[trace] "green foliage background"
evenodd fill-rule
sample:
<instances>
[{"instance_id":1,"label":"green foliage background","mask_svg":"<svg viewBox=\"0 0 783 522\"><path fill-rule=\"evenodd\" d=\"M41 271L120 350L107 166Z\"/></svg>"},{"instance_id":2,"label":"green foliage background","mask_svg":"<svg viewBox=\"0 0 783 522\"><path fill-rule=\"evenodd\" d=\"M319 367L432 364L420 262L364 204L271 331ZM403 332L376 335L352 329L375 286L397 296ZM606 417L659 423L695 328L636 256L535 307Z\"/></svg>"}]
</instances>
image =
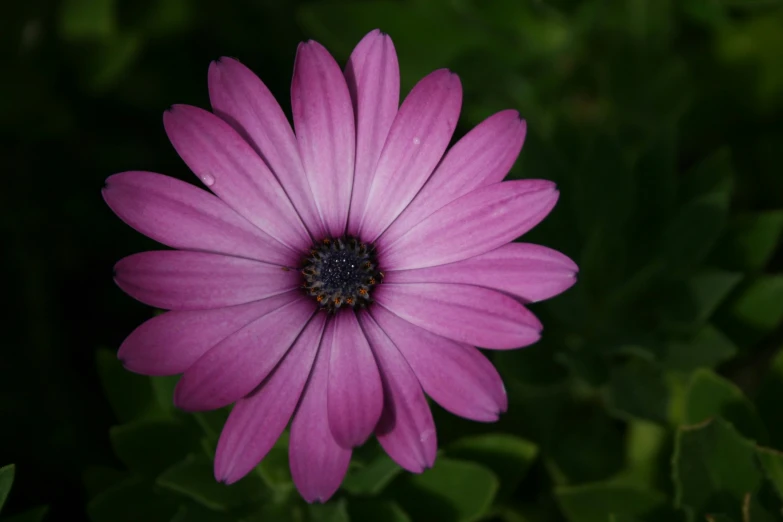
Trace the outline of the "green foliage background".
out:
<instances>
[{"instance_id":1,"label":"green foliage background","mask_svg":"<svg viewBox=\"0 0 783 522\"><path fill-rule=\"evenodd\" d=\"M0 197L5 334L0 379L0 463L0 497L3 521L72 520L154 522L268 521L759 522L783 520L783 415L783 334L783 168L783 0L366 0L344 1L32 0L4 3L0 26L3 78L0 84L0 129L4 184ZM515 107L528 119L528 141L510 177L552 178L561 186L561 204L527 239L560 249L580 263L580 283L563 295L533 308L546 325L543 341L525 350L490 354L505 379L511 407L497 424L469 423L435 408L441 451L435 468L418 476L403 473L371 443L359 450L343 487L328 505L305 505L291 485L284 438L253 474L230 488L213 482L210 462L225 412L187 416L171 408L172 379L149 379L126 373L113 356L123 337L154 312L124 296L111 282L111 265L124 255L155 246L114 218L99 196L107 175L132 168L153 170L192 180L163 133L160 113L173 102L207 106L206 71L210 59L235 55L258 73L286 107L296 43L309 37L321 41L343 62L360 37L376 26L391 34L399 53L404 91L430 70L446 66L460 74L466 92L458 136L496 110Z\"/></svg>"}]
</instances>

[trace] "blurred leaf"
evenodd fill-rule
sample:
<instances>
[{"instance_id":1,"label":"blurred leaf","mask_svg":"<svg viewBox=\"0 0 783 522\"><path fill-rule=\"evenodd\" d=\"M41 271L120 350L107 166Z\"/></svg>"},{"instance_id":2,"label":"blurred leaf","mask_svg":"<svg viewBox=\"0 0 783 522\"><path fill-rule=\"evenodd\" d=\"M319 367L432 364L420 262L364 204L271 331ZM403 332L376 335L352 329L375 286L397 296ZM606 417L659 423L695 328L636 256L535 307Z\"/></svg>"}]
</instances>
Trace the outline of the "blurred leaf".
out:
<instances>
[{"instance_id":1,"label":"blurred leaf","mask_svg":"<svg viewBox=\"0 0 783 522\"><path fill-rule=\"evenodd\" d=\"M230 412L230 407L220 409L193 413L193 417L200 426L207 438L211 441L216 443Z\"/></svg>"},{"instance_id":2,"label":"blurred leaf","mask_svg":"<svg viewBox=\"0 0 783 522\"><path fill-rule=\"evenodd\" d=\"M767 477L772 483L779 497L783 500L783 453L767 448L758 448L757 455L764 471Z\"/></svg>"},{"instance_id":3,"label":"blurred leaf","mask_svg":"<svg viewBox=\"0 0 783 522\"><path fill-rule=\"evenodd\" d=\"M780 401L783 396L783 349L777 353L777 354L770 365L755 398L755 403L761 418L764 422L770 436L770 445L778 449L783 449L783 416L781 418Z\"/></svg>"},{"instance_id":4,"label":"blurred leaf","mask_svg":"<svg viewBox=\"0 0 783 522\"><path fill-rule=\"evenodd\" d=\"M538 456L538 446L526 440L513 435L500 433L487 434L460 438L448 447L447 452L450 456L465 460L474 461L485 466L493 472L500 481L500 489L497 496L502 498L511 495Z\"/></svg>"},{"instance_id":5,"label":"blurred leaf","mask_svg":"<svg viewBox=\"0 0 783 522\"><path fill-rule=\"evenodd\" d=\"M279 490L287 490L293 487L288 458L288 453L289 431L284 431L271 449L259 464L257 469L267 486Z\"/></svg>"},{"instance_id":6,"label":"blurred leaf","mask_svg":"<svg viewBox=\"0 0 783 522\"><path fill-rule=\"evenodd\" d=\"M138 0L132 3L123 3L119 5L122 19L127 20L127 24L142 30L145 35L154 36L169 36L174 33L189 29L188 25L193 22L193 5L186 0Z\"/></svg>"},{"instance_id":7,"label":"blurred leaf","mask_svg":"<svg viewBox=\"0 0 783 522\"><path fill-rule=\"evenodd\" d=\"M682 5L682 8L689 17L709 27L718 29L729 21L728 13L726 12L724 0L685 0Z\"/></svg>"},{"instance_id":8,"label":"blurred leaf","mask_svg":"<svg viewBox=\"0 0 783 522\"><path fill-rule=\"evenodd\" d=\"M548 441L540 441L542 452L556 468L557 472L555 479L558 484L567 485L579 483L603 481L621 471L624 465L625 453L624 443L625 439L624 430L617 421L607 416L605 410L594 395L582 401L577 401L570 404L557 417L557 428Z\"/></svg>"},{"instance_id":9,"label":"blurred leaf","mask_svg":"<svg viewBox=\"0 0 783 522\"><path fill-rule=\"evenodd\" d=\"M13 484L15 472L15 464L10 464L0 468L0 511L5 503Z\"/></svg>"},{"instance_id":10,"label":"blurred leaf","mask_svg":"<svg viewBox=\"0 0 783 522\"><path fill-rule=\"evenodd\" d=\"M482 44L482 32L477 24L460 21L450 10L432 8L426 3L411 1L370 0L366 1L341 1L311 2L299 7L298 19L307 32L329 48L339 59L346 60L355 45L367 33L376 28L392 35L405 35L405 37L395 37L394 43L400 63L402 92L406 92L421 78L435 69L448 66L459 54Z\"/></svg>"},{"instance_id":11,"label":"blurred leaf","mask_svg":"<svg viewBox=\"0 0 783 522\"><path fill-rule=\"evenodd\" d=\"M662 454L665 449L670 437L667 429L661 425L651 422L635 420L629 423L627 432L626 451L626 468L613 480L624 485L648 489L653 488L658 478L659 464Z\"/></svg>"},{"instance_id":12,"label":"blurred leaf","mask_svg":"<svg viewBox=\"0 0 783 522\"><path fill-rule=\"evenodd\" d=\"M115 354L107 349L101 349L96 352L96 362L99 375L106 395L118 420L122 423L148 418L159 417L164 415L156 400L148 377L135 374L125 369Z\"/></svg>"},{"instance_id":13,"label":"blurred leaf","mask_svg":"<svg viewBox=\"0 0 783 522\"><path fill-rule=\"evenodd\" d=\"M696 273L687 280L684 288L685 292L681 299L672 302L668 314L673 316L674 320L678 321L689 327L699 326L711 317L713 313L729 294L743 278L743 274L712 269L707 269Z\"/></svg>"},{"instance_id":14,"label":"blurred leaf","mask_svg":"<svg viewBox=\"0 0 783 522\"><path fill-rule=\"evenodd\" d=\"M93 522L169 522L177 510L177 504L173 499L159 494L155 491L151 482L137 478L132 478L107 490L89 502L87 508L90 518Z\"/></svg>"},{"instance_id":15,"label":"blurred leaf","mask_svg":"<svg viewBox=\"0 0 783 522\"><path fill-rule=\"evenodd\" d=\"M394 461L385 454L381 454L374 460L365 466L354 471L349 472L341 487L352 494L359 495L376 495L382 491L402 470Z\"/></svg>"},{"instance_id":16,"label":"blurred leaf","mask_svg":"<svg viewBox=\"0 0 783 522\"><path fill-rule=\"evenodd\" d=\"M733 169L728 151L720 150L705 159L686 175L683 186L686 203L673 215L666 228L661 252L671 275L686 273L699 264L708 254L719 237L724 227L733 184Z\"/></svg>"},{"instance_id":17,"label":"blurred leaf","mask_svg":"<svg viewBox=\"0 0 783 522\"><path fill-rule=\"evenodd\" d=\"M367 521L378 522L412 522L408 516L399 505L393 502L376 499L352 499L348 506L348 510L351 520L359 522Z\"/></svg>"},{"instance_id":18,"label":"blurred leaf","mask_svg":"<svg viewBox=\"0 0 783 522\"><path fill-rule=\"evenodd\" d=\"M664 216L670 215L674 210L676 201L678 181L677 174L677 162L678 133L675 125L662 125L654 137L643 149L634 167L634 175L637 180L638 188L636 195L635 219L639 221L636 227L640 234L655 240L639 242L635 247L641 250L640 257L649 258L654 254L662 232Z\"/></svg>"},{"instance_id":19,"label":"blurred leaf","mask_svg":"<svg viewBox=\"0 0 783 522\"><path fill-rule=\"evenodd\" d=\"M340 499L324 504L312 504L308 506L308 520L311 522L350 522L345 499Z\"/></svg>"},{"instance_id":20,"label":"blurred leaf","mask_svg":"<svg viewBox=\"0 0 783 522\"><path fill-rule=\"evenodd\" d=\"M764 268L780 244L783 233L783 210L776 210L742 215L734 218L729 224L728 229L716 252L715 259L720 261L725 266L752 271L758 271Z\"/></svg>"},{"instance_id":21,"label":"blurred leaf","mask_svg":"<svg viewBox=\"0 0 783 522\"><path fill-rule=\"evenodd\" d=\"M664 423L667 417L668 391L664 374L661 368L653 362L639 358L633 358L621 366L617 365L613 366L609 386L607 392L607 407L621 418L628 419L638 418Z\"/></svg>"},{"instance_id":22,"label":"blurred leaf","mask_svg":"<svg viewBox=\"0 0 783 522\"><path fill-rule=\"evenodd\" d=\"M661 493L618 484L606 483L595 483L591 484L569 487L561 487L556 489L556 496L563 511L570 522L606 522L609 514L613 514L621 520L629 516L643 516L654 512L665 506L666 498Z\"/></svg>"},{"instance_id":23,"label":"blurred leaf","mask_svg":"<svg viewBox=\"0 0 783 522\"><path fill-rule=\"evenodd\" d=\"M762 442L766 439L765 430L759 419L754 406L734 384L706 369L698 369L692 376L687 393L684 423L691 425L699 423L714 417L720 417L732 424L735 429L748 438Z\"/></svg>"},{"instance_id":24,"label":"blurred leaf","mask_svg":"<svg viewBox=\"0 0 783 522\"><path fill-rule=\"evenodd\" d=\"M9 517L3 518L1 522L40 522L44 520L49 511L49 506L40 506Z\"/></svg>"},{"instance_id":25,"label":"blurred leaf","mask_svg":"<svg viewBox=\"0 0 783 522\"><path fill-rule=\"evenodd\" d=\"M111 487L129 478L129 473L126 471L122 471L103 466L91 466L86 469L83 474L83 481L89 498L94 497Z\"/></svg>"},{"instance_id":26,"label":"blurred leaf","mask_svg":"<svg viewBox=\"0 0 783 522\"><path fill-rule=\"evenodd\" d=\"M154 477L175 463L182 460L190 453L200 450L199 438L192 428L181 422L173 420L145 420L113 427L110 431L111 441L117 455L129 469L136 471L142 474Z\"/></svg>"},{"instance_id":27,"label":"blurred leaf","mask_svg":"<svg viewBox=\"0 0 783 522\"><path fill-rule=\"evenodd\" d=\"M783 16L780 9L774 9L766 16L749 16L732 24L728 29L719 33L718 52L721 59L730 64L753 64L753 81L749 84L756 88L756 92L745 94L758 98L763 106L780 100L780 94L783 87L783 71L781 71L781 54L775 51L783 46L783 35L779 30ZM736 0L734 4L739 4L741 0ZM749 3L755 0L745 0Z\"/></svg>"},{"instance_id":28,"label":"blurred leaf","mask_svg":"<svg viewBox=\"0 0 783 522\"><path fill-rule=\"evenodd\" d=\"M214 476L212 461L203 455L190 455L183 461L167 469L157 479L157 485L184 495L205 507L215 510L226 510L251 501L257 501L263 499L266 488L257 474L250 474L235 484L227 485L216 480Z\"/></svg>"},{"instance_id":29,"label":"blurred leaf","mask_svg":"<svg viewBox=\"0 0 783 522\"><path fill-rule=\"evenodd\" d=\"M689 372L700 367L712 368L724 361L731 359L737 352L737 348L731 340L722 332L708 323L697 332L689 342L684 342L672 340L666 348L666 353L661 363L668 369Z\"/></svg>"},{"instance_id":30,"label":"blurred leaf","mask_svg":"<svg viewBox=\"0 0 783 522\"><path fill-rule=\"evenodd\" d=\"M161 410L162 411L170 414L174 411L173 396L173 392L176 385L179 380L180 376L176 375L177 376L155 377L149 377L153 393Z\"/></svg>"},{"instance_id":31,"label":"blurred leaf","mask_svg":"<svg viewBox=\"0 0 783 522\"><path fill-rule=\"evenodd\" d=\"M761 484L762 476L757 463L754 444L743 438L725 421L717 418L698 425L680 428L677 435L673 460L673 473L677 505L686 508L697 517L703 517L709 513L724 513L739 519L741 515L741 508L746 494L755 494Z\"/></svg>"},{"instance_id":32,"label":"blurred leaf","mask_svg":"<svg viewBox=\"0 0 783 522\"><path fill-rule=\"evenodd\" d=\"M176 513L170 522L245 522L249 519L244 519L237 516L231 515L221 511L214 511L195 503L188 503L190 504L181 505Z\"/></svg>"},{"instance_id":33,"label":"blurred leaf","mask_svg":"<svg viewBox=\"0 0 783 522\"><path fill-rule=\"evenodd\" d=\"M567 378L567 373L562 364L558 364L552 356L552 347L546 346L544 340L524 350L512 351L499 351L493 354L493 361L501 374L505 383L512 380L530 385L543 386L561 383Z\"/></svg>"},{"instance_id":34,"label":"blurred leaf","mask_svg":"<svg viewBox=\"0 0 783 522\"><path fill-rule=\"evenodd\" d=\"M636 181L618 139L612 136L599 135L594 140L584 162L578 169L570 195L577 223L585 240L584 247L579 257L580 265L580 283L590 288L593 295L604 295L609 285L616 285L626 270L629 221L634 208Z\"/></svg>"},{"instance_id":35,"label":"blurred leaf","mask_svg":"<svg viewBox=\"0 0 783 522\"><path fill-rule=\"evenodd\" d=\"M429 522L467 522L477 520L489 510L499 486L498 478L488 469L480 465L470 462L439 457L434 467L418 475L405 475L390 488L390 494L414 520L425 520Z\"/></svg>"},{"instance_id":36,"label":"blurred leaf","mask_svg":"<svg viewBox=\"0 0 783 522\"><path fill-rule=\"evenodd\" d=\"M710 514L706 514L705 517L707 522L735 522L734 520L727 516L722 514L715 514L717 515Z\"/></svg>"},{"instance_id":37,"label":"blurred leaf","mask_svg":"<svg viewBox=\"0 0 783 522\"><path fill-rule=\"evenodd\" d=\"M92 91L103 92L117 85L141 52L143 41L138 35L130 33L121 33L104 40L101 45L90 48L80 62L84 67L84 75L88 89Z\"/></svg>"},{"instance_id":38,"label":"blurred leaf","mask_svg":"<svg viewBox=\"0 0 783 522\"><path fill-rule=\"evenodd\" d=\"M731 306L731 317L741 325L761 334L769 332L780 325L783 320L783 275L763 275L752 281Z\"/></svg>"},{"instance_id":39,"label":"blurred leaf","mask_svg":"<svg viewBox=\"0 0 783 522\"><path fill-rule=\"evenodd\" d=\"M116 30L115 11L115 0L63 0L60 6L59 25L60 33L65 40L103 39L112 36Z\"/></svg>"}]
</instances>

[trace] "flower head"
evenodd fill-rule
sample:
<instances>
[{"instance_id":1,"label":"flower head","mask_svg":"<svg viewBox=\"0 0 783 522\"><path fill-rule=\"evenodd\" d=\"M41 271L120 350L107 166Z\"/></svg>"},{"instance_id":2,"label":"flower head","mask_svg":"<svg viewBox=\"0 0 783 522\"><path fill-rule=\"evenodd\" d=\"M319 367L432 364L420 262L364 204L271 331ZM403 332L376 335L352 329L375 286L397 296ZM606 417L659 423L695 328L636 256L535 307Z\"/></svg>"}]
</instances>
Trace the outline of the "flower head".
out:
<instances>
[{"instance_id":1,"label":"flower head","mask_svg":"<svg viewBox=\"0 0 783 522\"><path fill-rule=\"evenodd\" d=\"M356 46L343 72L323 46L311 40L298 48L291 91L294 129L263 82L237 60L222 59L210 65L208 86L213 112L178 104L164 114L164 127L175 149L208 190L149 171L111 175L103 192L106 202L123 221L149 237L174 249L133 254L117 263L115 281L126 293L148 305L171 310L140 325L121 345L118 356L129 370L148 375L183 374L175 390L175 405L190 412L234 405L219 440L215 460L215 478L231 484L258 465L290 422L290 465L295 484L307 501L325 501L339 488L353 451L373 434L401 467L417 473L433 465L437 448L435 427L425 394L456 415L483 422L495 421L508 404L499 373L478 349L511 349L536 343L543 327L524 304L552 297L574 284L577 266L564 255L543 246L511 242L541 221L555 205L558 193L553 183L541 180L502 181L521 150L527 126L514 110L497 113L477 126L447 151L461 107L461 84L456 74L440 69L421 80L399 106L399 69L391 38L374 30Z\"/></svg>"}]
</instances>

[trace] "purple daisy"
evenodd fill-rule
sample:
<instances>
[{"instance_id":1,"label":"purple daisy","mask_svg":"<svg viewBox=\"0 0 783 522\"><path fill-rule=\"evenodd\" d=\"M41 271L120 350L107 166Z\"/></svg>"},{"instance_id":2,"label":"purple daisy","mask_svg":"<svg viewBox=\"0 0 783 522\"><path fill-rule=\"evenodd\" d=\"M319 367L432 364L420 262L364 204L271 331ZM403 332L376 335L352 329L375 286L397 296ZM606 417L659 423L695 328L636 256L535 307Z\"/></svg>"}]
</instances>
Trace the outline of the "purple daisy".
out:
<instances>
[{"instance_id":1,"label":"purple daisy","mask_svg":"<svg viewBox=\"0 0 783 522\"><path fill-rule=\"evenodd\" d=\"M313 40L299 45L291 88L293 127L263 82L237 60L225 58L210 64L208 85L213 112L178 104L164 114L164 127L177 153L212 193L173 178L149 172L126 172L110 176L102 194L113 211L132 228L173 249L129 255L116 265L116 283L138 301L169 311L140 325L120 346L119 357L129 371L156 376L181 374L173 399L181 410L200 411L234 405L219 439L215 460L215 478L231 484L250 472L264 457L290 422L289 457L293 480L306 501L326 501L342 483L353 450L374 434L393 460L413 473L433 466L437 450L436 432L426 395L455 415L483 422L495 421L508 405L500 375L479 349L513 349L538 341L543 326L524 304L552 297L574 284L577 267L568 257L546 247L512 241L539 223L554 206L559 195L553 182L537 180L502 181L521 151L527 127L516 111L503 111L486 119L446 152L459 115L462 95L459 77L447 70L437 70L420 81L399 107L399 67L391 38L375 30L356 46L343 72L325 48Z\"/></svg>"}]
</instances>

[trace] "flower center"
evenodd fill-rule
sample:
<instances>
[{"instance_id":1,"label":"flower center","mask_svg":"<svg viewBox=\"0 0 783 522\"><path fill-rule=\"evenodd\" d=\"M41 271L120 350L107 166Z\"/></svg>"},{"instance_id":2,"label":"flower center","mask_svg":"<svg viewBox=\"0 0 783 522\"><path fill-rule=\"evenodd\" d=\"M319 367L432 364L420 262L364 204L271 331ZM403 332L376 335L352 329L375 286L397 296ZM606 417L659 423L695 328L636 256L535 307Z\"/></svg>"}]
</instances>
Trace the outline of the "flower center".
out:
<instances>
[{"instance_id":1,"label":"flower center","mask_svg":"<svg viewBox=\"0 0 783 522\"><path fill-rule=\"evenodd\" d=\"M343 306L363 308L372 302L371 295L373 287L381 282L383 274L379 269L373 246L364 243L353 237L326 238L320 243L314 244L309 254L303 261L304 290L317 301L321 308L332 313Z\"/></svg>"}]
</instances>

